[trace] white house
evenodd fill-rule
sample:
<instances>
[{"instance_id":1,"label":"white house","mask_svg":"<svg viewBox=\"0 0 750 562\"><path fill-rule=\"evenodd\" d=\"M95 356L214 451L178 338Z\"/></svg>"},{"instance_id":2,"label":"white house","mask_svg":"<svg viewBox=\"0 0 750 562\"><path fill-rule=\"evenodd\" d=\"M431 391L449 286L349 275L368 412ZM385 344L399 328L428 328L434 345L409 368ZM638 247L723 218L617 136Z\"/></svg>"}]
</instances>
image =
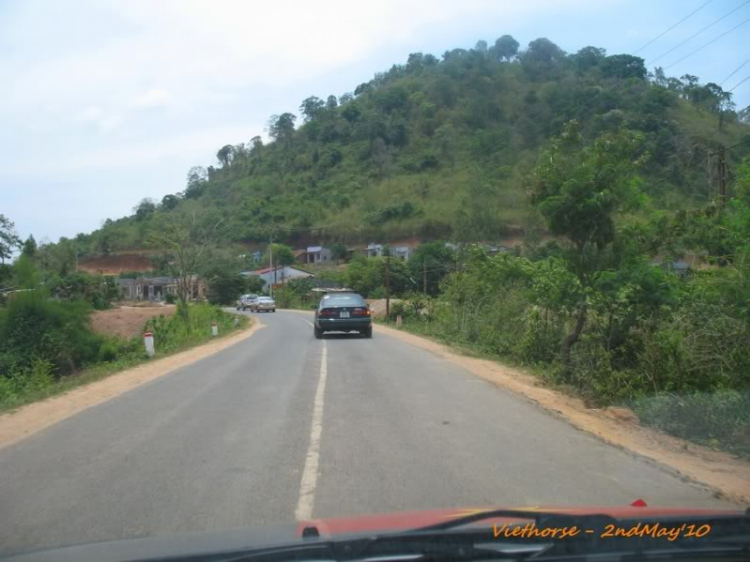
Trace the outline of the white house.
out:
<instances>
[{"instance_id":1,"label":"white house","mask_svg":"<svg viewBox=\"0 0 750 562\"><path fill-rule=\"evenodd\" d=\"M270 284L277 285L281 285L291 279L300 278L315 277L310 273L291 266L281 266L272 268L269 267L253 271L242 272L242 275L260 277L263 281L265 287Z\"/></svg>"},{"instance_id":2,"label":"white house","mask_svg":"<svg viewBox=\"0 0 750 562\"><path fill-rule=\"evenodd\" d=\"M384 246L382 244L378 244L370 243L365 250L367 257L378 257L383 255Z\"/></svg>"},{"instance_id":3,"label":"white house","mask_svg":"<svg viewBox=\"0 0 750 562\"><path fill-rule=\"evenodd\" d=\"M404 261L408 261L412 254L415 249L408 246L401 246L399 247L395 247L391 249L391 255L395 258L400 259Z\"/></svg>"},{"instance_id":4,"label":"white house","mask_svg":"<svg viewBox=\"0 0 750 562\"><path fill-rule=\"evenodd\" d=\"M327 248L320 246L311 246L306 248L304 263L326 263L331 261L331 250Z\"/></svg>"},{"instance_id":5,"label":"white house","mask_svg":"<svg viewBox=\"0 0 750 562\"><path fill-rule=\"evenodd\" d=\"M389 249L392 257L406 261L410 258L415 248L410 246L394 246ZM380 257L384 255L384 250L385 248L383 244L377 244L371 243L366 247L365 253L367 257Z\"/></svg>"}]
</instances>

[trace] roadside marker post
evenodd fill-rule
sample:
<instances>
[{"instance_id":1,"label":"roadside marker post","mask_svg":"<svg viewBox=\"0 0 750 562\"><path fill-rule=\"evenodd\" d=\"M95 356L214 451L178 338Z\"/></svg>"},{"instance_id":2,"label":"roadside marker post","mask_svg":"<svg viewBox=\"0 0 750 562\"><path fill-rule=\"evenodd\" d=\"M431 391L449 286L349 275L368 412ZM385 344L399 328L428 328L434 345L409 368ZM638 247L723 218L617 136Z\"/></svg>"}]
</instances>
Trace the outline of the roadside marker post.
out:
<instances>
[{"instance_id":1,"label":"roadside marker post","mask_svg":"<svg viewBox=\"0 0 750 562\"><path fill-rule=\"evenodd\" d=\"M155 350L153 336L152 332L147 332L143 334L146 353L149 358L153 357L155 354Z\"/></svg>"},{"instance_id":2,"label":"roadside marker post","mask_svg":"<svg viewBox=\"0 0 750 562\"><path fill-rule=\"evenodd\" d=\"M401 315L397 315L396 320L396 326L399 330L402 326L402 317Z\"/></svg>"},{"instance_id":3,"label":"roadside marker post","mask_svg":"<svg viewBox=\"0 0 750 562\"><path fill-rule=\"evenodd\" d=\"M218 327L216 323L217 322L211 322L211 331L212 337L217 337L218 335Z\"/></svg>"}]
</instances>

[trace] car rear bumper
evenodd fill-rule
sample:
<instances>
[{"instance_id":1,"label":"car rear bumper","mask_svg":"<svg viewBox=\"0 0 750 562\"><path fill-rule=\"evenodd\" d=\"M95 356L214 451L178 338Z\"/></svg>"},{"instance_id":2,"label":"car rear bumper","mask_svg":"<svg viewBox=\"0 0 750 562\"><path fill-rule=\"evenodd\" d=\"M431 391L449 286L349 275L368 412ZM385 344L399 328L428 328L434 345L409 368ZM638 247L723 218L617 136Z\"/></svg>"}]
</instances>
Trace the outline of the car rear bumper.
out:
<instances>
[{"instance_id":1,"label":"car rear bumper","mask_svg":"<svg viewBox=\"0 0 750 562\"><path fill-rule=\"evenodd\" d=\"M276 309L275 305L255 305L254 308L259 311L263 310L264 311L271 310L275 310Z\"/></svg>"},{"instance_id":2,"label":"car rear bumper","mask_svg":"<svg viewBox=\"0 0 750 562\"><path fill-rule=\"evenodd\" d=\"M323 331L337 331L360 330L366 329L372 326L372 321L370 317L365 318L359 318L339 319L335 318L327 319L318 318L315 323L317 328Z\"/></svg>"}]
</instances>

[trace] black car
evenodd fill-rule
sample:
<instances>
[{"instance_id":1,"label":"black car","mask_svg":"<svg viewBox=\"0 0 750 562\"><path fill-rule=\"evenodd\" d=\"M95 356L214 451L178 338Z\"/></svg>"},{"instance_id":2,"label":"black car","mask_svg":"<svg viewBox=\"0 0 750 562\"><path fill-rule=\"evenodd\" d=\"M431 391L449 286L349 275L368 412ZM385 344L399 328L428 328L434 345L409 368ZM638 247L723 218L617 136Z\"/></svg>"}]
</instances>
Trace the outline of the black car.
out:
<instances>
[{"instance_id":1,"label":"black car","mask_svg":"<svg viewBox=\"0 0 750 562\"><path fill-rule=\"evenodd\" d=\"M372 338L372 320L370 308L361 295L354 293L331 293L323 296L315 313L314 328L314 334L319 340L325 332L358 332L368 338Z\"/></svg>"}]
</instances>

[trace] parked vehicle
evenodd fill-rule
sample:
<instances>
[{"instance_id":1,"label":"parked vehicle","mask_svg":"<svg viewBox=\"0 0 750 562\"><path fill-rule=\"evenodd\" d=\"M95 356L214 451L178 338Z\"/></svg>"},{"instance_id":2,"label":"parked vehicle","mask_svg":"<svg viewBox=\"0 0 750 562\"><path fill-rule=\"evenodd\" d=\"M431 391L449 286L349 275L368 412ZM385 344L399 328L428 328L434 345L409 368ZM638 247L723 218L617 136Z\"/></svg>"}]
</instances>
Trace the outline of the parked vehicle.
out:
<instances>
[{"instance_id":1,"label":"parked vehicle","mask_svg":"<svg viewBox=\"0 0 750 562\"><path fill-rule=\"evenodd\" d=\"M258 296L254 294L247 294L240 297L237 302L237 310L247 310L248 308L252 311L258 299Z\"/></svg>"},{"instance_id":2,"label":"parked vehicle","mask_svg":"<svg viewBox=\"0 0 750 562\"><path fill-rule=\"evenodd\" d=\"M323 296L315 313L314 332L315 338L320 339L325 332L357 332L367 338L372 338L372 318L369 306L361 295L351 292L330 293Z\"/></svg>"},{"instance_id":3,"label":"parked vehicle","mask_svg":"<svg viewBox=\"0 0 750 562\"><path fill-rule=\"evenodd\" d=\"M251 309L257 312L265 311L263 312L276 312L276 307L275 302L273 298L269 297L262 296L257 298Z\"/></svg>"}]
</instances>

